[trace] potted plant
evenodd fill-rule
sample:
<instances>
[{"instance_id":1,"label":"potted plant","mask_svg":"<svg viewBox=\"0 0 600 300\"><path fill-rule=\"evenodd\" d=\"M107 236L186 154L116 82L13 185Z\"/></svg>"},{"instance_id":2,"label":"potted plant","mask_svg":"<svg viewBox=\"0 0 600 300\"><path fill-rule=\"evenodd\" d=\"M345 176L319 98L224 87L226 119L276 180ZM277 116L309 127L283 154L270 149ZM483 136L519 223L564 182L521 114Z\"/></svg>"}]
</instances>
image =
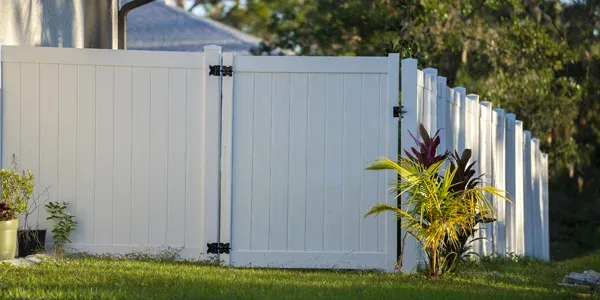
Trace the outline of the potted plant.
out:
<instances>
[{"instance_id":1,"label":"potted plant","mask_svg":"<svg viewBox=\"0 0 600 300\"><path fill-rule=\"evenodd\" d=\"M0 260L14 259L15 255L17 242L17 232L19 220L19 214L27 211L27 201L32 195L34 185L33 181L34 177L31 171L25 172L19 172L15 170L10 170L2 169L0 172L0 189L1 193L0 204Z\"/></svg>"}]
</instances>

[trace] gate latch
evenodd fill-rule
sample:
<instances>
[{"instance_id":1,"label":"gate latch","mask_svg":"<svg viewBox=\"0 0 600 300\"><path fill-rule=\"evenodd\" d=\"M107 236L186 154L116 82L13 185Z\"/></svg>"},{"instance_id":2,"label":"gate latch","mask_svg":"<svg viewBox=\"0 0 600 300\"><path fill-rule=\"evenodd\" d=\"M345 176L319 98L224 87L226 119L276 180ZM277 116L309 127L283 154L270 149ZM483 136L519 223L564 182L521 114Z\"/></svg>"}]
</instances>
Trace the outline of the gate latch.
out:
<instances>
[{"instance_id":1,"label":"gate latch","mask_svg":"<svg viewBox=\"0 0 600 300\"><path fill-rule=\"evenodd\" d=\"M209 76L230 76L231 78L233 71L233 67L231 66L224 66L216 65L213 65L209 66Z\"/></svg>"},{"instance_id":2,"label":"gate latch","mask_svg":"<svg viewBox=\"0 0 600 300\"><path fill-rule=\"evenodd\" d=\"M403 106L397 107L399 106L395 106L394 108L393 106L393 117L398 118L398 117L403 118L403 115L407 112L401 108L403 108Z\"/></svg>"},{"instance_id":3,"label":"gate latch","mask_svg":"<svg viewBox=\"0 0 600 300\"><path fill-rule=\"evenodd\" d=\"M230 248L230 243L208 243L207 246L208 248L207 253L210 254L221 254L219 253L229 254L230 252L231 246Z\"/></svg>"}]
</instances>

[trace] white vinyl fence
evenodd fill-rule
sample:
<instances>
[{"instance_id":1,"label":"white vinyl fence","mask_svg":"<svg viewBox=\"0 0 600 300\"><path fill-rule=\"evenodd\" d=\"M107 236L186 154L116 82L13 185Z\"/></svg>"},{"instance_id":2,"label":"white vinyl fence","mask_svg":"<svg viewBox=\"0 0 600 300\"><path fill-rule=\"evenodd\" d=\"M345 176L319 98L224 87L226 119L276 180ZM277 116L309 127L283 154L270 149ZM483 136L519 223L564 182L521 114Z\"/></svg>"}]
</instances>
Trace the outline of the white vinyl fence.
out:
<instances>
[{"instance_id":1,"label":"white vinyl fence","mask_svg":"<svg viewBox=\"0 0 600 300\"><path fill-rule=\"evenodd\" d=\"M148 246L169 245L173 247L185 246L183 256L200 256L208 241L217 239L218 217L218 188L215 184L218 173L218 134L212 127L218 124L218 99L205 96L205 61L203 53L166 53L22 47L2 47L2 166L8 169L13 153L18 160L20 169L32 169L36 177L34 195L48 189L50 201L67 201L79 224L72 238L72 247L79 251L96 252L128 252ZM30 225L50 229L43 206L29 220Z\"/></svg>"},{"instance_id":2,"label":"white vinyl fence","mask_svg":"<svg viewBox=\"0 0 600 300\"><path fill-rule=\"evenodd\" d=\"M183 258L199 258L218 253L220 259L235 266L365 269L394 270L396 259L396 218L392 215L364 218L365 211L377 201L394 203L395 199L385 191L395 174L363 170L369 163L382 156L397 156L398 119L391 114L398 101L400 56L392 54L387 57L268 57L238 56L220 51L220 47L210 46L202 53L186 53L17 47L2 47L2 167L9 168L11 155L16 155L22 169L32 169L36 176L36 193L48 188L51 201L67 201L79 224L69 247L76 251L96 253L124 253L157 249L166 246L182 249ZM49 230L45 211L41 207L28 222Z\"/></svg>"},{"instance_id":3,"label":"white vinyl fence","mask_svg":"<svg viewBox=\"0 0 600 300\"><path fill-rule=\"evenodd\" d=\"M483 255L503 255L513 254L530 256L545 260L549 260L548 217L548 195L547 154L540 152L538 139L532 138L528 131L523 131L522 124L514 114L506 114L504 110L499 108L493 109L491 102L480 102L479 95L467 94L466 89L461 87L449 88L444 77L438 76L437 70L429 68L421 71L417 67L417 60L405 58L402 62L401 87L403 108L406 112L402 120L401 137L401 149L408 149L415 145L408 132L417 133L420 122L432 133L442 128L440 151L461 152L467 148L472 150L472 160L477 161L477 176L484 173L484 183L506 191L511 203L498 199L490 199L494 207L498 221L490 224L480 226L476 237L486 238L473 242L474 250ZM417 241L409 238L405 250L403 268L407 271L413 270L418 263L424 260L421 248Z\"/></svg>"},{"instance_id":4,"label":"white vinyl fence","mask_svg":"<svg viewBox=\"0 0 600 300\"><path fill-rule=\"evenodd\" d=\"M414 145L407 132L415 132L420 121L431 131L444 127L441 149L471 149L486 182L507 190L513 204L493 200L500 221L483 227L479 234L489 239L476 245L481 254L518 253L548 259L547 156L539 152L539 143L523 130L521 122L471 95L463 88L450 89L434 69L418 70L415 59L400 61L397 53L384 57L255 57L221 53L220 46L207 46L204 53L186 53L22 47L0 47L1 71L1 167L9 169L11 156L16 155L21 169L33 169L37 194L47 189L50 201L67 201L79 224L68 247L75 251L98 253L124 253L173 247L181 249L182 258L203 258L215 256L233 266L394 270L398 252L397 221L392 213L364 219L364 213L376 202L396 203L395 196L386 191L396 179L396 173L363 170L378 157L397 157L399 149ZM411 271L420 258L418 243L409 240L404 255L403 271ZM40 207L28 220L30 225L49 230L45 209ZM398 96L400 80L405 117L402 121L401 148L398 144Z\"/></svg>"}]
</instances>

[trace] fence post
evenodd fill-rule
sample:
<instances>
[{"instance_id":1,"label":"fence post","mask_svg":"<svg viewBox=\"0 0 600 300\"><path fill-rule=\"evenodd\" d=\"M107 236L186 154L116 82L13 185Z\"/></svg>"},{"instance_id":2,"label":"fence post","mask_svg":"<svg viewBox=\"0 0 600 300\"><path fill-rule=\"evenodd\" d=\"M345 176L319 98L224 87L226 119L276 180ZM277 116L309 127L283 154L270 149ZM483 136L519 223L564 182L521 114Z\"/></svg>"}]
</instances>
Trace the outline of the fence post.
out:
<instances>
[{"instance_id":1,"label":"fence post","mask_svg":"<svg viewBox=\"0 0 600 300\"><path fill-rule=\"evenodd\" d=\"M437 105L436 103L437 111L437 116L436 120L437 128L441 129L440 134L441 138L439 148L441 152L448 150L453 151L450 147L451 143L448 143L448 132L452 132L448 127L447 117L448 109L448 95L447 80L445 77L439 76L437 79Z\"/></svg>"},{"instance_id":2,"label":"fence post","mask_svg":"<svg viewBox=\"0 0 600 300\"><path fill-rule=\"evenodd\" d=\"M539 139L535 138L532 138L532 179L533 193L532 210L533 214L534 230L533 237L534 235L533 246L534 256L539 259L542 259L542 238L543 234L542 229L542 220L541 216L542 212L541 207L542 196L541 189L541 158L539 146Z\"/></svg>"},{"instance_id":3,"label":"fence post","mask_svg":"<svg viewBox=\"0 0 600 300\"><path fill-rule=\"evenodd\" d=\"M233 79L235 75L222 77L222 102L221 106L222 112L221 119L221 187L219 233L219 243L231 243L232 184L232 160L233 118ZM222 58L222 65L227 66L234 66L234 53L223 53ZM220 254L220 259L226 264L230 264L230 259L229 254Z\"/></svg>"},{"instance_id":4,"label":"fence post","mask_svg":"<svg viewBox=\"0 0 600 300\"><path fill-rule=\"evenodd\" d=\"M418 134L419 117L422 113L419 106L418 85L419 73L417 67L417 60L408 58L410 59L403 59L401 65L401 102L406 112L401 122L401 143L400 150L402 157L407 157L403 150L408 150L414 143L409 133ZM409 233L401 246L402 266L401 271L404 273L410 273L416 271L416 267L420 262L419 257L422 250L418 241ZM405 207L407 199L407 196L403 195L399 204ZM406 233L402 228L400 236L403 239Z\"/></svg>"},{"instance_id":5,"label":"fence post","mask_svg":"<svg viewBox=\"0 0 600 300\"><path fill-rule=\"evenodd\" d=\"M524 256L534 256L533 248L534 240L533 242L534 234L532 216L533 189L532 188L532 152L531 133L525 129L523 136L523 167L524 171L523 173L524 201L525 199L524 208L524 228L525 232L524 241Z\"/></svg>"},{"instance_id":6,"label":"fence post","mask_svg":"<svg viewBox=\"0 0 600 300\"><path fill-rule=\"evenodd\" d=\"M542 213L543 221L543 241L542 245L543 249L542 255L542 259L546 260L550 260L549 230L549 203L548 180L548 154L543 152L542 157L542 171L541 169L542 177L542 191L543 215Z\"/></svg>"},{"instance_id":7,"label":"fence post","mask_svg":"<svg viewBox=\"0 0 600 300\"><path fill-rule=\"evenodd\" d=\"M491 124L492 103L486 101L480 103L480 109L479 132L480 138L479 149L480 156L479 163L484 185L491 185L492 173L491 160L492 156L491 129ZM489 255L493 253L493 235L491 223L486 223L479 227L483 230L481 236L485 239L481 241L483 245L482 254L485 255ZM493 198L491 195L487 195L488 200L493 204Z\"/></svg>"},{"instance_id":8,"label":"fence post","mask_svg":"<svg viewBox=\"0 0 600 300\"><path fill-rule=\"evenodd\" d=\"M505 157L504 153L505 149L505 113L503 109L498 108L494 110L497 118L496 123L496 139L495 137L496 149L495 167L494 169L496 182L495 180L496 188L501 190L505 190ZM501 256L506 255L506 229L505 206L504 200L496 197L496 201L494 201L494 208L497 213L497 226L498 230L496 236L496 253Z\"/></svg>"},{"instance_id":9,"label":"fence post","mask_svg":"<svg viewBox=\"0 0 600 300\"><path fill-rule=\"evenodd\" d=\"M448 89L449 93L448 103L449 109L449 114L447 117L447 124L449 124L449 131L447 135L448 139L447 149L454 152L459 150L458 144L460 131L460 108L461 110L459 95L454 89Z\"/></svg>"},{"instance_id":10,"label":"fence post","mask_svg":"<svg viewBox=\"0 0 600 300\"><path fill-rule=\"evenodd\" d=\"M467 122L466 119L467 114L466 95L466 89L463 87L456 87L454 90L457 95L456 101L458 105L458 113L459 117L458 121L455 120L454 122L458 122L458 138L456 146L459 153L461 153L465 150L466 146L466 134L467 136L466 127Z\"/></svg>"},{"instance_id":11,"label":"fence post","mask_svg":"<svg viewBox=\"0 0 600 300\"><path fill-rule=\"evenodd\" d=\"M515 134L516 118L515 114L506 114L506 135L505 152L506 168L505 179L507 195L512 202L506 202L505 210L506 216L507 253L517 253L516 246L517 235L516 226L516 204L522 200L517 197L516 188L516 136Z\"/></svg>"},{"instance_id":12,"label":"fence post","mask_svg":"<svg viewBox=\"0 0 600 300\"><path fill-rule=\"evenodd\" d=\"M479 96L475 94L470 94L466 96L466 111L465 130L466 134L465 141L465 148L471 149L472 155L471 162L478 161L474 167L476 177L481 174L481 168L479 150L479 115L480 109L479 100ZM473 251L481 255L482 253L482 240L478 240L473 245ZM476 228L478 230L473 236L473 238L478 238L482 237L482 224L477 224Z\"/></svg>"},{"instance_id":13,"label":"fence post","mask_svg":"<svg viewBox=\"0 0 600 300\"><path fill-rule=\"evenodd\" d=\"M389 273L395 270L398 259L398 247L401 240L398 239L399 232L397 218L393 215L388 215L386 219L385 229L386 235L386 269ZM398 94L400 90L400 55L396 53L388 54L388 108L388 112L393 111L394 107L399 106ZM395 118L392 114L388 114L389 121L387 129L388 148L386 153L397 155L399 150L398 139L399 133L398 128L402 119ZM395 196L388 194L387 199L387 203L391 205L396 205L400 204ZM397 179L397 174L387 177L389 179Z\"/></svg>"},{"instance_id":14,"label":"fence post","mask_svg":"<svg viewBox=\"0 0 600 300\"><path fill-rule=\"evenodd\" d=\"M525 255L525 207L524 184L524 169L523 165L524 157L524 144L523 124L521 120L516 120L515 123L515 175L514 179L515 183L515 192L514 197L516 200L515 207L515 211L516 253L518 255Z\"/></svg>"},{"instance_id":15,"label":"fence post","mask_svg":"<svg viewBox=\"0 0 600 300\"><path fill-rule=\"evenodd\" d=\"M200 159L202 160L201 181L203 185L204 200L202 204L204 208L203 212L204 224L204 240L208 243L219 243L220 201L221 194L219 189L220 183L220 161L212 158L219 157L221 137L220 135L221 119L221 80L220 76L210 76L210 66L221 66L221 46L210 45L204 47L204 79L203 88L204 94L202 124L202 129L205 135L204 146L204 156Z\"/></svg>"}]
</instances>

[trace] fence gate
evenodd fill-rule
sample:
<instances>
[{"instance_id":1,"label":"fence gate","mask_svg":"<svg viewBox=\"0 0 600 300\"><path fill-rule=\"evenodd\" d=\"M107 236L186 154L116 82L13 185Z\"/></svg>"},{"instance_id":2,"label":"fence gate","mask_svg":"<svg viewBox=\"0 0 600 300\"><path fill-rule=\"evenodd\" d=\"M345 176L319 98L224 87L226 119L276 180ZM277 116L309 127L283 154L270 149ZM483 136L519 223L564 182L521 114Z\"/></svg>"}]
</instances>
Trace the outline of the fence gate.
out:
<instances>
[{"instance_id":1,"label":"fence gate","mask_svg":"<svg viewBox=\"0 0 600 300\"><path fill-rule=\"evenodd\" d=\"M188 53L23 47L1 47L2 167L9 167L12 153L19 158L21 168L33 170L36 176L36 194L48 187L49 199L68 202L79 223L69 247L76 251L96 253L126 253L166 246L183 249L181 256L188 259L219 254L219 258L235 266L314 268L353 268L393 270L396 262L396 220L393 214L364 218L365 213L375 202L395 203L395 199L385 191L396 178L393 172L364 171L369 163L382 156L394 158L398 153L398 125L399 57L395 54L385 57L272 57L238 56L221 52L220 47L208 46L203 53ZM28 218L31 225L48 229L43 207Z\"/></svg>"},{"instance_id":2,"label":"fence gate","mask_svg":"<svg viewBox=\"0 0 600 300\"><path fill-rule=\"evenodd\" d=\"M394 214L382 214L377 217L363 217L368 208L378 201L394 203L394 197L385 191L395 179L395 172L364 171L367 164L382 156L394 158L397 154L398 118L393 115L394 107L398 105L399 57L395 54L385 57L329 57L235 56L225 52L223 56L223 84L221 228L220 243L230 242L231 252L220 257L235 266L311 268L376 269L393 270L396 259L396 220ZM227 76L228 66L233 66L233 76Z\"/></svg>"}]
</instances>

